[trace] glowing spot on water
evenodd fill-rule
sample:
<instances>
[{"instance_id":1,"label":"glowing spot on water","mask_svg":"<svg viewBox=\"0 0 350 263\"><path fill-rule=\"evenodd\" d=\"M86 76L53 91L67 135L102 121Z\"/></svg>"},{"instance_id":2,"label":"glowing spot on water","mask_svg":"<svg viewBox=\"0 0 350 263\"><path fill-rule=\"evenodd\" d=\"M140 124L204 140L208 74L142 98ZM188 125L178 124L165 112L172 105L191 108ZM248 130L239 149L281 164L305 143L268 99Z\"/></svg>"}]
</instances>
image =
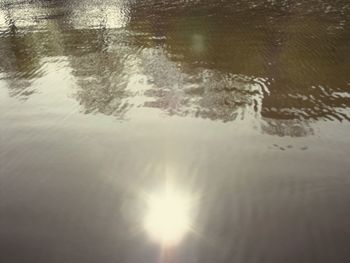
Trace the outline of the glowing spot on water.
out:
<instances>
[{"instance_id":1,"label":"glowing spot on water","mask_svg":"<svg viewBox=\"0 0 350 263\"><path fill-rule=\"evenodd\" d=\"M186 234L190 229L191 225L190 214L191 202L189 197L174 190L168 187L165 191L160 193L149 196L148 201L148 212L145 218L144 225L146 230L151 237L157 241L165 245L172 245L178 243Z\"/></svg>"}]
</instances>

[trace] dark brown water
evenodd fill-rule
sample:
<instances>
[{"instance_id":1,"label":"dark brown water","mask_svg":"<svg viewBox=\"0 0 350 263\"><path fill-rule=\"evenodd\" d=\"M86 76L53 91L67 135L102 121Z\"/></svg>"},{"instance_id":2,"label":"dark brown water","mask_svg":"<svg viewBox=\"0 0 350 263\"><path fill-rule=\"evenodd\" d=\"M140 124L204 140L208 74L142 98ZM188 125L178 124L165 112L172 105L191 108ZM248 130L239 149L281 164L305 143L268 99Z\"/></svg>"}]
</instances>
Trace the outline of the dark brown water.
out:
<instances>
[{"instance_id":1,"label":"dark brown water","mask_svg":"<svg viewBox=\"0 0 350 263\"><path fill-rule=\"evenodd\" d=\"M190 1L170 0L58 1L2 1L0 5L0 262L57 263L161 262L218 263L333 263L350 262L350 2L325 0ZM150 238L142 225L147 208L144 195L161 189L170 182L177 190L197 198L191 215L192 229L165 258L161 245Z\"/></svg>"}]
</instances>

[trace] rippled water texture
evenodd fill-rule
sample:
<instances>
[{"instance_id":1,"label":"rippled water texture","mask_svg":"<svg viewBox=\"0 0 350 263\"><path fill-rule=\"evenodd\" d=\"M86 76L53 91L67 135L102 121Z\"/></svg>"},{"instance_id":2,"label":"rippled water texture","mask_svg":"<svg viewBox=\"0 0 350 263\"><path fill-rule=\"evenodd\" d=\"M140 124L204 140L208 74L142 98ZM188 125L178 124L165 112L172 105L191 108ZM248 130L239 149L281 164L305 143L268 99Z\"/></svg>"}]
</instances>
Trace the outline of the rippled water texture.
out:
<instances>
[{"instance_id":1,"label":"rippled water texture","mask_svg":"<svg viewBox=\"0 0 350 263\"><path fill-rule=\"evenodd\" d=\"M164 262L287 263L350 262L350 2L340 0L212 0L130 0L14 1L0 0L0 262L52 263L108 262ZM148 205L157 209L148 212L150 218L162 221L160 205L167 211L167 222L149 222L154 237L170 232L179 239L176 229L181 229L181 240L168 251L149 236L142 224ZM148 197L170 185L178 195L150 202ZM184 208L175 201L180 199L192 215L178 215ZM191 207L186 200L178 192L191 196Z\"/></svg>"}]
</instances>

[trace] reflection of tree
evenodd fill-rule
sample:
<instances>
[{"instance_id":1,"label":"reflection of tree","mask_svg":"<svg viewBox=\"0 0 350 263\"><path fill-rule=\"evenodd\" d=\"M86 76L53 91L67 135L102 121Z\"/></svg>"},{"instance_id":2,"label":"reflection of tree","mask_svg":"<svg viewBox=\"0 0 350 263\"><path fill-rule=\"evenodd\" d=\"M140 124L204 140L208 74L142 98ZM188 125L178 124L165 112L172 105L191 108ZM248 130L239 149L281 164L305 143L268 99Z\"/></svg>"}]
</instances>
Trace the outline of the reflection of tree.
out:
<instances>
[{"instance_id":1,"label":"reflection of tree","mask_svg":"<svg viewBox=\"0 0 350 263\"><path fill-rule=\"evenodd\" d=\"M178 68L175 63L168 60L162 51L156 52L144 52L142 63L143 72L149 77L152 87L144 93L150 100L143 106L157 108L171 115L200 117L213 120L232 121L236 119L242 119L250 115L254 115L258 118L261 111L261 105L266 83L266 80L244 75L239 75L201 68L195 69L191 68L189 73L185 68ZM298 120L285 120L264 118L261 124L261 131L271 134L282 136L291 136L295 137L308 135L313 133L307 122Z\"/></svg>"},{"instance_id":2,"label":"reflection of tree","mask_svg":"<svg viewBox=\"0 0 350 263\"><path fill-rule=\"evenodd\" d=\"M55 14L62 12L58 9L34 4L29 4L22 2L8 2L2 6L1 13L5 15L8 26L1 34L0 39L0 53L1 57L0 64L0 69L9 86L9 90L10 96L16 96L22 99L27 99L31 94L35 93L35 88L31 83L44 75L44 63L41 59L53 56L62 56L63 52L61 44L62 34L58 20L53 20L60 17Z\"/></svg>"},{"instance_id":3,"label":"reflection of tree","mask_svg":"<svg viewBox=\"0 0 350 263\"><path fill-rule=\"evenodd\" d=\"M124 66L126 56L125 56L120 49L119 52L97 52L91 53L81 56L73 57L71 61L71 65L79 87L76 96L77 99L84 108L85 113L99 112L108 115L113 115L122 118L129 106L125 99L132 95L126 91L128 81Z\"/></svg>"},{"instance_id":4,"label":"reflection of tree","mask_svg":"<svg viewBox=\"0 0 350 263\"><path fill-rule=\"evenodd\" d=\"M11 96L20 96L23 100L35 91L28 89L30 86L30 82L36 75L40 66L39 61L35 54L35 50L33 48L35 40L29 35L25 35L18 33L18 29L16 25L16 21L12 16L11 10L6 10L6 20L8 27L5 32L2 32L2 36L0 39L0 71L6 73L2 76L7 82L9 86L9 91Z\"/></svg>"},{"instance_id":5,"label":"reflection of tree","mask_svg":"<svg viewBox=\"0 0 350 263\"><path fill-rule=\"evenodd\" d=\"M226 74L253 76L265 80L264 85L267 85L268 93L264 94L260 111L261 115L267 119L294 120L309 120L322 118L344 120L349 118L342 109L350 107L350 99L346 96L349 87L347 69L350 58L350 43L348 22L350 15L343 3L324 1L323 5L302 1L301 5L273 6L252 5L253 9L249 5L256 1L246 2L248 6L242 5L239 13L230 10L227 2L210 6L196 2L194 6L176 2L171 8L162 10L162 3L155 1L149 1L131 9L130 28L147 33L141 36L139 42L148 47L160 45L165 49L168 57L176 63L180 63L185 71L196 74L196 69L203 68L212 69L222 73L218 74L224 81ZM223 112L225 101L235 101L239 96L234 93L220 94L220 81L206 100L203 96L199 106L219 107L214 112ZM157 104L166 108L165 97L160 97ZM334 11L325 17L321 8ZM227 112L235 108L231 103L226 104ZM157 2L160 8L154 9L151 3ZM220 118L220 114L210 116ZM198 77L198 83L204 83Z\"/></svg>"},{"instance_id":6,"label":"reflection of tree","mask_svg":"<svg viewBox=\"0 0 350 263\"><path fill-rule=\"evenodd\" d=\"M243 75L228 74L223 74L217 71L200 68L196 69L191 69L190 73L183 68L176 67L176 64L170 61L162 51L156 52L144 52L142 62L143 73L148 76L152 87L144 93L150 99L144 106L158 108L172 115L174 114L183 116L188 115L216 120L230 121L243 116L244 112L248 110L253 111L257 109L261 99L262 91L261 86L254 82L254 79Z\"/></svg>"},{"instance_id":7,"label":"reflection of tree","mask_svg":"<svg viewBox=\"0 0 350 263\"><path fill-rule=\"evenodd\" d=\"M264 118L264 120L261 124L261 131L265 133L270 134L281 136L301 137L309 135L314 133L313 129L312 129L307 121L303 121L292 119L285 120L277 119Z\"/></svg>"},{"instance_id":8,"label":"reflection of tree","mask_svg":"<svg viewBox=\"0 0 350 263\"><path fill-rule=\"evenodd\" d=\"M264 106L262 110L262 115L269 118L292 119L317 119L322 118L344 120L350 118L341 110L350 106L350 102L348 98L339 96L339 93L346 93L348 89L347 61L350 59L349 50L344 48L350 40L347 36L348 29L329 30L336 21L332 23L322 23L318 17L312 17L302 18L289 16L288 20L282 21L279 26L284 28L284 33L275 34L279 42L277 47L270 46L269 52L274 59L270 63L268 74L273 81L269 87L271 95L264 99Z\"/></svg>"},{"instance_id":9,"label":"reflection of tree","mask_svg":"<svg viewBox=\"0 0 350 263\"><path fill-rule=\"evenodd\" d=\"M30 82L41 75L41 58L55 56L67 56L77 84L76 98L83 107L85 113L97 112L122 118L131 107L130 102L135 93L130 91L130 80L140 73L148 80L145 91L138 91L146 102L140 106L159 108L168 114L184 116L194 116L216 120L230 121L248 114L265 120L262 130L270 133L300 136L310 133L308 127L302 131L298 127L306 127L305 123L316 119L325 118L342 120L349 119L344 109L350 108L348 93L349 85L347 69L350 59L349 12L340 1L330 3L332 13L324 17L319 6L303 0L301 5L285 5L283 1L232 1L215 1L211 4L207 1L131 1L126 20L125 29L110 29L110 25L119 25L119 18L114 21L106 3L101 10L92 5L86 6L78 1L73 1L68 6L73 9L69 11L64 1L51 1L47 6L45 1L40 1L42 10L27 21L39 21L40 31L20 28L16 24L16 17L8 13L8 31L0 37L1 56L0 67L10 84L11 95L30 93ZM94 16L91 23L88 18L90 14ZM134 68L129 67L134 62ZM131 56L134 60L129 62Z\"/></svg>"},{"instance_id":10,"label":"reflection of tree","mask_svg":"<svg viewBox=\"0 0 350 263\"><path fill-rule=\"evenodd\" d=\"M35 91L35 87L31 87L32 81L42 76L41 59L47 57L68 56L73 68L72 74L77 78L78 89L76 97L84 107L86 113L97 111L106 114L113 114L120 117L126 109L126 104L120 105L122 99L126 97L125 88L127 81L123 75L123 55L120 50L111 53L107 51L108 47L106 43L106 30L102 23L100 29L90 30L75 30L65 23L65 19L70 19L71 12L65 12L66 5L60 1L39 1L39 5L24 6L11 4L4 6L9 26L6 32L2 33L0 40L1 54L0 69L8 83L11 96L20 96L20 98L27 98ZM24 8L28 10L29 17L25 18L25 22L18 30L15 23ZM40 30L35 30L36 25L40 26ZM79 6L78 2L74 3Z\"/></svg>"}]
</instances>

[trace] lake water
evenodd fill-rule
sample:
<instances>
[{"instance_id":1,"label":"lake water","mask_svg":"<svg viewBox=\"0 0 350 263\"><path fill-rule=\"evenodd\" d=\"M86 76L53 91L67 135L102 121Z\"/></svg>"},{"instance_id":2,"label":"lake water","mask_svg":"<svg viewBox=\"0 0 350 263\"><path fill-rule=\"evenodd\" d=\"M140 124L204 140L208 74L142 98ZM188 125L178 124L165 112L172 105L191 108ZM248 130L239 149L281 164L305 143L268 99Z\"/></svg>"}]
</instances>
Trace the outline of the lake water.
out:
<instances>
[{"instance_id":1,"label":"lake water","mask_svg":"<svg viewBox=\"0 0 350 263\"><path fill-rule=\"evenodd\" d=\"M0 5L0 262L67 263L141 263L153 262L224 263L335 263L350 262L350 1L313 0L197 1L163 0L131 0L13 1L1 0ZM150 234L145 227L149 197L169 187L190 199L189 226L178 241L170 245ZM168 202L166 222L173 220L170 231L181 231L177 214L184 206Z\"/></svg>"}]
</instances>

